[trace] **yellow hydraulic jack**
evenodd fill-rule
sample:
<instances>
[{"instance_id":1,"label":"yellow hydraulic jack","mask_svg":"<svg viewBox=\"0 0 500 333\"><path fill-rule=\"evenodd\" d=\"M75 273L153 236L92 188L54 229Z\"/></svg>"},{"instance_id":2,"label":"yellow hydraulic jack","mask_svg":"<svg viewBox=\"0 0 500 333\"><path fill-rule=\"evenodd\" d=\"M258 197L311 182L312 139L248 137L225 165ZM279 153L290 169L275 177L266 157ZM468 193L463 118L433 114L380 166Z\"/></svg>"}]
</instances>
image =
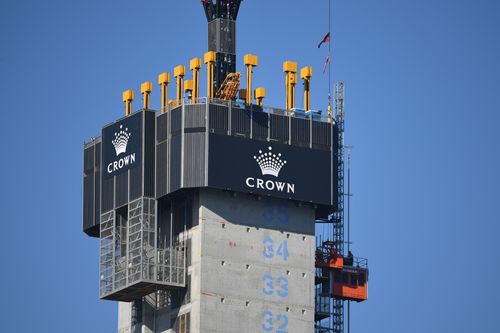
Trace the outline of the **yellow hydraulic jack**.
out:
<instances>
[{"instance_id":1,"label":"yellow hydraulic jack","mask_svg":"<svg viewBox=\"0 0 500 333\"><path fill-rule=\"evenodd\" d=\"M132 90L127 90L123 92L123 101L125 104L125 112L126 116L129 116L132 112L132 103L134 99L134 91Z\"/></svg>"}]
</instances>

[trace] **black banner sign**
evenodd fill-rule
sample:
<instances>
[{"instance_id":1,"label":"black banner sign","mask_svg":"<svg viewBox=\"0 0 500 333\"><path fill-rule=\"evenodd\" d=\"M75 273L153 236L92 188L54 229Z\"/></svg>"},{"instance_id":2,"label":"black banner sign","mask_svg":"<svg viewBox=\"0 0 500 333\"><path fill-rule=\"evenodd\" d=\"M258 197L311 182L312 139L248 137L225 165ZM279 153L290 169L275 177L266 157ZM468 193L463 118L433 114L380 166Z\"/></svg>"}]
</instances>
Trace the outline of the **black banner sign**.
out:
<instances>
[{"instance_id":1,"label":"black banner sign","mask_svg":"<svg viewBox=\"0 0 500 333\"><path fill-rule=\"evenodd\" d=\"M102 129L102 176L104 179L121 174L134 167L140 165L141 161L142 123L142 113L137 113Z\"/></svg>"},{"instance_id":2,"label":"black banner sign","mask_svg":"<svg viewBox=\"0 0 500 333\"><path fill-rule=\"evenodd\" d=\"M332 157L330 151L316 150L269 142L251 140L221 135L211 134L209 138L209 159L208 186L212 187L292 199L328 205L332 205L332 175L336 175L336 163L334 163L335 169L332 169ZM333 193L335 200L338 193Z\"/></svg>"}]
</instances>

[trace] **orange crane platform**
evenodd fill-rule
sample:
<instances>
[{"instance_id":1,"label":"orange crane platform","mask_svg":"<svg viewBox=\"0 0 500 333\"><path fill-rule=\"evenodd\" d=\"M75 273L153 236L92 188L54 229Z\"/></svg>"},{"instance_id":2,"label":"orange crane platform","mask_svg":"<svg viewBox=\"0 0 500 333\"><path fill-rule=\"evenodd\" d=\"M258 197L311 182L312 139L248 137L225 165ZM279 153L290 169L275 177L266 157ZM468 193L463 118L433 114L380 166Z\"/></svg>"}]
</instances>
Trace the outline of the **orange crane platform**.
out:
<instances>
[{"instance_id":1,"label":"orange crane platform","mask_svg":"<svg viewBox=\"0 0 500 333\"><path fill-rule=\"evenodd\" d=\"M325 241L316 251L316 269L320 271L316 278L316 284L323 284L322 290L327 292L329 296L345 300L360 302L367 300L368 284L368 259L353 257L351 253L346 256L339 254L336 249L335 243L331 241Z\"/></svg>"}]
</instances>

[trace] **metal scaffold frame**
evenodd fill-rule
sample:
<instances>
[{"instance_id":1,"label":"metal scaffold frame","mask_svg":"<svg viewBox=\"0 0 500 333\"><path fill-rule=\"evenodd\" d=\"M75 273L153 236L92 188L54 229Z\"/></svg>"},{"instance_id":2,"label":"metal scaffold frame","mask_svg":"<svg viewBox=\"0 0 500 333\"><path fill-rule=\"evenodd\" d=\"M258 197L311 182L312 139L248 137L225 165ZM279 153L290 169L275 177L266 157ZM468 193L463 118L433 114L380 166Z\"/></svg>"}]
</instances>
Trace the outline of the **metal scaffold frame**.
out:
<instances>
[{"instance_id":1,"label":"metal scaffold frame","mask_svg":"<svg viewBox=\"0 0 500 333\"><path fill-rule=\"evenodd\" d=\"M343 82L337 82L335 85L335 120L338 127L338 211L333 214L333 237L336 242L337 250L340 254L344 254L344 175L344 156L345 152L344 133L344 124L345 120L344 107L344 86Z\"/></svg>"},{"instance_id":2,"label":"metal scaffold frame","mask_svg":"<svg viewBox=\"0 0 500 333\"><path fill-rule=\"evenodd\" d=\"M148 294L157 290L169 288L173 289L186 287L186 253L184 236L173 244L159 246L156 212L156 199L142 197L129 203L126 211L119 213L115 210L102 214L101 218L100 247L100 294L101 298L123 301L129 301Z\"/></svg>"},{"instance_id":3,"label":"metal scaffold frame","mask_svg":"<svg viewBox=\"0 0 500 333\"><path fill-rule=\"evenodd\" d=\"M338 127L338 149L336 154L338 163L338 210L330 214L329 218L326 222L329 226L329 234L325 240L320 237L317 243L318 249L322 248L324 240L329 243L337 253L344 255L344 156L345 152L344 133L344 123L345 119L344 106L344 82L337 82L335 85L335 122ZM321 268L316 268L316 295L315 333L344 333L344 300L330 296L329 283L330 279ZM325 221L320 222L325 223Z\"/></svg>"}]
</instances>

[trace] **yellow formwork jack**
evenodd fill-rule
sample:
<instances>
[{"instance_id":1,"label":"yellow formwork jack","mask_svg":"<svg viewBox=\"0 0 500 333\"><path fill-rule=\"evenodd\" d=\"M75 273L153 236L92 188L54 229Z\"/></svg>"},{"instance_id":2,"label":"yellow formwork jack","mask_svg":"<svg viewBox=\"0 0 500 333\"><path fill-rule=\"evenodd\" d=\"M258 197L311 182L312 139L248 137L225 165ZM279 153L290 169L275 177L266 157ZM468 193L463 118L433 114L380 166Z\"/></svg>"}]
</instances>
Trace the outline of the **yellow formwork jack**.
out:
<instances>
[{"instance_id":1,"label":"yellow formwork jack","mask_svg":"<svg viewBox=\"0 0 500 333\"><path fill-rule=\"evenodd\" d=\"M247 105L250 105L252 102L252 82L253 68L258 66L258 57L254 55L250 54L248 54L244 56L244 65L245 65L247 69L246 80L246 96L245 100Z\"/></svg>"},{"instance_id":2,"label":"yellow formwork jack","mask_svg":"<svg viewBox=\"0 0 500 333\"><path fill-rule=\"evenodd\" d=\"M167 111L168 99L168 85L170 82L170 73L165 72L165 73L160 74L158 77L158 83L161 87L161 109L162 113Z\"/></svg>"},{"instance_id":3,"label":"yellow formwork jack","mask_svg":"<svg viewBox=\"0 0 500 333\"><path fill-rule=\"evenodd\" d=\"M176 89L177 95L176 93L176 98L179 102L182 100L183 90L183 78L185 75L186 69L184 65L180 65L174 68L174 76L176 79Z\"/></svg>"},{"instance_id":4,"label":"yellow formwork jack","mask_svg":"<svg viewBox=\"0 0 500 333\"><path fill-rule=\"evenodd\" d=\"M127 90L123 92L122 97L123 101L125 104L125 115L128 116L132 113L132 103L134 99L134 91L132 90Z\"/></svg>"},{"instance_id":5,"label":"yellow formwork jack","mask_svg":"<svg viewBox=\"0 0 500 333\"><path fill-rule=\"evenodd\" d=\"M143 96L143 109L149 109L150 107L150 95L152 91L152 86L153 86L152 82L150 82L149 81L141 84L141 93Z\"/></svg>"},{"instance_id":6,"label":"yellow formwork jack","mask_svg":"<svg viewBox=\"0 0 500 333\"><path fill-rule=\"evenodd\" d=\"M184 83L184 90L187 95L188 99L190 97L193 97L194 93L194 81L192 80L185 80Z\"/></svg>"},{"instance_id":7,"label":"yellow formwork jack","mask_svg":"<svg viewBox=\"0 0 500 333\"><path fill-rule=\"evenodd\" d=\"M285 61L283 65L283 70L286 74L286 110L288 115L289 111L295 107L295 86L297 82L297 75L296 77L297 69L297 63L290 61Z\"/></svg>"},{"instance_id":8,"label":"yellow formwork jack","mask_svg":"<svg viewBox=\"0 0 500 333\"><path fill-rule=\"evenodd\" d=\"M257 105L262 107L263 105L263 99L265 98L266 94L266 89L262 87L260 87L255 89L255 93L254 93Z\"/></svg>"},{"instance_id":9,"label":"yellow formwork jack","mask_svg":"<svg viewBox=\"0 0 500 333\"><path fill-rule=\"evenodd\" d=\"M216 58L216 52L212 51L205 53L204 58L204 62L207 66L207 97L209 98L213 98L214 96L214 73Z\"/></svg>"},{"instance_id":10,"label":"yellow formwork jack","mask_svg":"<svg viewBox=\"0 0 500 333\"><path fill-rule=\"evenodd\" d=\"M308 66L301 69L301 78L303 79L304 93L304 110L309 112L311 103L310 97L311 99L310 86L310 80L312 77L312 67Z\"/></svg>"},{"instance_id":11,"label":"yellow formwork jack","mask_svg":"<svg viewBox=\"0 0 500 333\"><path fill-rule=\"evenodd\" d=\"M190 62L190 70L192 71L193 81L192 102L193 104L196 103L199 96L199 70L200 70L202 66L201 64L202 62L200 58L192 58Z\"/></svg>"}]
</instances>

